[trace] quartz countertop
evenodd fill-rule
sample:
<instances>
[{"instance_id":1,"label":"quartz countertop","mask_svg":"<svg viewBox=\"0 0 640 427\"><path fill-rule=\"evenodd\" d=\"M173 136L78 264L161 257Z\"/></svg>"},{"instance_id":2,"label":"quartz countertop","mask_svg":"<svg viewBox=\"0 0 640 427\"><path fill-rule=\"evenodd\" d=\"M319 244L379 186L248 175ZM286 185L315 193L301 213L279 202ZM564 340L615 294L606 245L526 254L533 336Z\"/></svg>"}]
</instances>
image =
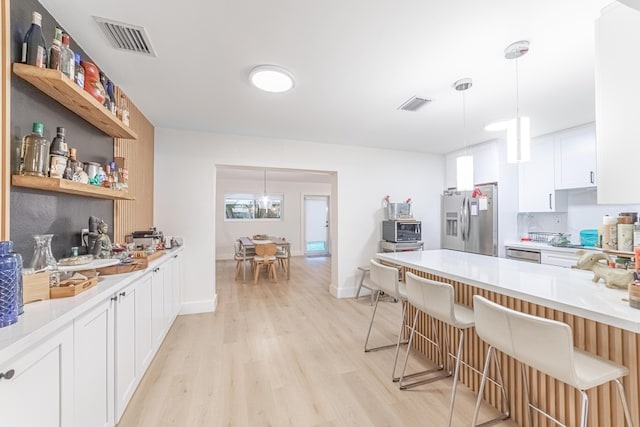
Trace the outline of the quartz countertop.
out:
<instances>
[{"instance_id":1,"label":"quartz countertop","mask_svg":"<svg viewBox=\"0 0 640 427\"><path fill-rule=\"evenodd\" d=\"M162 264L170 259L175 254L182 251L183 246L173 249L168 249L164 255L148 264L147 269L124 274L100 276L98 284L94 287L74 297L45 300L24 305L24 312L16 323L6 327L0 328L0 363L12 358L40 340L48 336L61 327L72 322L74 318L88 310L153 270L153 267Z\"/></svg>"},{"instance_id":2,"label":"quartz countertop","mask_svg":"<svg viewBox=\"0 0 640 427\"><path fill-rule=\"evenodd\" d=\"M484 289L530 302L640 334L640 310L631 308L628 302L622 299L628 297L628 290L607 288L602 281L596 283L592 283L593 272L587 271L524 262L508 259L448 250L429 250L423 251L388 253L377 253L376 258L434 274Z\"/></svg>"}]
</instances>

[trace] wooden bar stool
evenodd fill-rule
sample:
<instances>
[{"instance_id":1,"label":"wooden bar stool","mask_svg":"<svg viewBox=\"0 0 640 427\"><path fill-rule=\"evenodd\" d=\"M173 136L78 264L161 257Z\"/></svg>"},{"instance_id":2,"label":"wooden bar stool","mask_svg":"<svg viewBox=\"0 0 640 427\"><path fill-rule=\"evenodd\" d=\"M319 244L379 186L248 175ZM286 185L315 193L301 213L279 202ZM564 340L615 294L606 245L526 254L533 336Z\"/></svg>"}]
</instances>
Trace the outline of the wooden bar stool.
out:
<instances>
[{"instance_id":1,"label":"wooden bar stool","mask_svg":"<svg viewBox=\"0 0 640 427\"><path fill-rule=\"evenodd\" d=\"M572 329L565 323L515 311L490 301L476 294L473 298L477 335L489 345L472 424L476 424L489 364L494 357L496 349L520 361L525 387L524 393L526 402L526 426L531 425L531 408L557 424L564 425L540 408L529 402L525 365L578 389L582 397L581 416L580 426L587 427L588 397L586 391L611 381L616 383L627 425L632 427L632 423L621 379L630 372L626 367L574 347Z\"/></svg>"},{"instance_id":2,"label":"wooden bar stool","mask_svg":"<svg viewBox=\"0 0 640 427\"><path fill-rule=\"evenodd\" d=\"M394 361L392 376L393 381L397 381L400 377L396 377L396 368L403 329L405 324L406 308L406 296L405 285L399 279L398 269L394 267L385 266L372 259L370 262L370 273L371 285L375 290L376 297L372 316L366 338L364 348L366 352L374 351L395 346L396 350ZM380 298L381 291L397 300L401 301L402 305L402 316L396 344L390 344L372 348L367 347Z\"/></svg>"}]
</instances>

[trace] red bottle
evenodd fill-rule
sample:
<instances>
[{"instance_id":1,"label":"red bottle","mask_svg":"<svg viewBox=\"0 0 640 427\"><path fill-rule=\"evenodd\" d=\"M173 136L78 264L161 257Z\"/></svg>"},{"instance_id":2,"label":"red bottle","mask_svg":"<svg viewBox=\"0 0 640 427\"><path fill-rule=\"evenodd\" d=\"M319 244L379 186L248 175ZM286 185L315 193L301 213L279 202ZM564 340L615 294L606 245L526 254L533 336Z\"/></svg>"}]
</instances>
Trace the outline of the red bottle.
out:
<instances>
[{"instance_id":1,"label":"red bottle","mask_svg":"<svg viewBox=\"0 0 640 427\"><path fill-rule=\"evenodd\" d=\"M81 61L81 65L84 69L84 90L91 94L100 104L104 104L106 93L104 88L100 81L99 71L95 64L91 63L92 62Z\"/></svg>"}]
</instances>

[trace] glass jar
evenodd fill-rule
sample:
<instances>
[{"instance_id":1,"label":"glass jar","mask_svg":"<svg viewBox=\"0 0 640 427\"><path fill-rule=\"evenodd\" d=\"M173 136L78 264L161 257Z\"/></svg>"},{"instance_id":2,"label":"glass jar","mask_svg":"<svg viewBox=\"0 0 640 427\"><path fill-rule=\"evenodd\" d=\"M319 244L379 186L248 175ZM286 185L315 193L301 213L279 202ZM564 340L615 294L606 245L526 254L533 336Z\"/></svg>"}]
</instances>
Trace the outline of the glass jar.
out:
<instances>
[{"instance_id":1,"label":"glass jar","mask_svg":"<svg viewBox=\"0 0 640 427\"><path fill-rule=\"evenodd\" d=\"M51 244L54 234L39 234L33 236L35 243L33 256L31 260L30 267L34 269L34 271L46 270L50 270L50 286L59 286L59 274L56 259L52 256Z\"/></svg>"}]
</instances>

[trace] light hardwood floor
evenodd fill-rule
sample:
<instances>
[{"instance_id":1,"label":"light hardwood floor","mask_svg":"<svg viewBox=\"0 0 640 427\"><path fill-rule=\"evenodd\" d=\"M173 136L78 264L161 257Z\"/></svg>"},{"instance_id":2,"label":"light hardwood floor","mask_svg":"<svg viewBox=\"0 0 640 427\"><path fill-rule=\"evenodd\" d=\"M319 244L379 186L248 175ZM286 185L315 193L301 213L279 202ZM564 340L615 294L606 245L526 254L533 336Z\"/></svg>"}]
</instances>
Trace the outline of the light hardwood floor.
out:
<instances>
[{"instance_id":1,"label":"light hardwood floor","mask_svg":"<svg viewBox=\"0 0 640 427\"><path fill-rule=\"evenodd\" d=\"M359 299L337 299L329 294L330 259L295 257L292 261L291 280L286 281L281 269L278 283L268 281L263 275L257 284L234 280L235 261L221 261L217 263L218 308L216 312L178 317L132 399L118 426L445 426L452 381L448 379L401 392L391 378L394 348L364 354L363 345L372 310L367 296ZM379 305L372 345L392 342L401 314L401 305L387 300ZM476 396L460 383L457 400L454 426L469 426ZM492 408L483 406L481 421L497 415ZM419 360L410 367L420 369ZM510 421L503 426L514 426Z\"/></svg>"}]
</instances>

